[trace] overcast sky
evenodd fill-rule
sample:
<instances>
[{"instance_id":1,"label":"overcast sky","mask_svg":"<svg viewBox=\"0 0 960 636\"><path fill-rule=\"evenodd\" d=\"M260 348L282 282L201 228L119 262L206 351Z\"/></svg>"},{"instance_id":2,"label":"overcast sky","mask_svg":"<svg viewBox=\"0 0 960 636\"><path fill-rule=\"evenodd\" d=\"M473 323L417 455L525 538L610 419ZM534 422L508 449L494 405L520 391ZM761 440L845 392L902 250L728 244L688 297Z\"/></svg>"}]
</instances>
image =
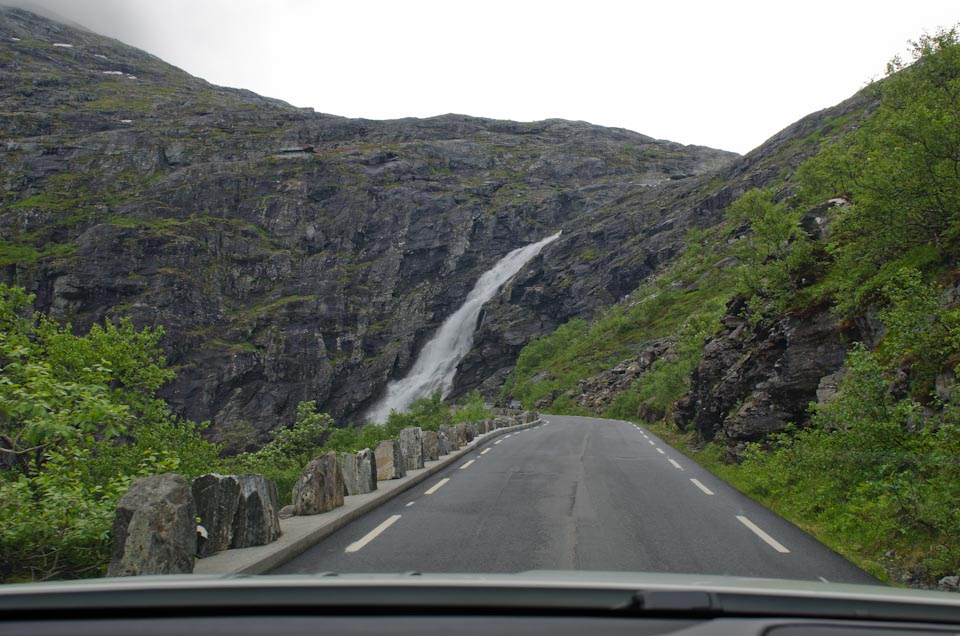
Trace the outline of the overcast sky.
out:
<instances>
[{"instance_id":1,"label":"overcast sky","mask_svg":"<svg viewBox=\"0 0 960 636\"><path fill-rule=\"evenodd\" d=\"M747 152L800 117L843 100L884 71L886 62L924 32L960 22L960 4L957 0L783 1L584 0L578 1L472 0L33 0L74 21L148 51L212 83L245 88L325 113L378 119L456 113L526 121L557 117L631 129L657 138Z\"/></svg>"}]
</instances>

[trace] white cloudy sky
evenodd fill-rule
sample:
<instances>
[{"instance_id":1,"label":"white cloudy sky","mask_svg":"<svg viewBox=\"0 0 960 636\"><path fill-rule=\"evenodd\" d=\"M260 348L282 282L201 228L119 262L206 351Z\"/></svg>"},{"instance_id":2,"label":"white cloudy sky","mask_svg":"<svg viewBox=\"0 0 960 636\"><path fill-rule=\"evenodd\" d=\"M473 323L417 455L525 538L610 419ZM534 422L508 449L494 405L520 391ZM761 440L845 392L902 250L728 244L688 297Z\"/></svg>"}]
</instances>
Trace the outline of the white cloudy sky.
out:
<instances>
[{"instance_id":1,"label":"white cloudy sky","mask_svg":"<svg viewBox=\"0 0 960 636\"><path fill-rule=\"evenodd\" d=\"M86 26L146 50L212 83L245 88L327 113L366 118L424 117L451 112L524 121L559 117L630 129L655 137L746 152L803 115L837 103L883 73L886 62L924 32L960 22L960 3L955 0L870 1L807 0L803 2L718 0L607 1L437 0L32 0Z\"/></svg>"}]
</instances>

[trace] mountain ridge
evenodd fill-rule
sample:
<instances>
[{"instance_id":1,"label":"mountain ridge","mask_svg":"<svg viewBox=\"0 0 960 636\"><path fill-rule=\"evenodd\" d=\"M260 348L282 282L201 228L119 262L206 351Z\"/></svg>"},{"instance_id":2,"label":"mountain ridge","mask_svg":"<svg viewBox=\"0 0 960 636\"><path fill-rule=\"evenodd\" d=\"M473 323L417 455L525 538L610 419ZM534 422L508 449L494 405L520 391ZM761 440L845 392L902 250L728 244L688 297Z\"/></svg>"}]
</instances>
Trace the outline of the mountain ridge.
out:
<instances>
[{"instance_id":1,"label":"mountain ridge","mask_svg":"<svg viewBox=\"0 0 960 636\"><path fill-rule=\"evenodd\" d=\"M475 279L507 251L563 228L564 237L527 266L487 308L474 348L461 365L453 394L478 388L493 396L523 344L573 318L586 317L632 292L644 278L682 251L682 236L689 228L714 224L737 193L776 180L785 167L812 153L816 139L795 144L797 135L863 108L863 98L825 112L796 131L744 155L652 139L639 133L556 119L524 123L448 114L428 119L361 120L316 113L245 91L214 86L114 40L74 30L18 10L1 9L0 51L7 88L0 93L3 126L7 133L0 218L0 262L5 282L23 285L37 295L38 307L83 328L106 317L131 316L137 324L166 326L168 359L180 375L163 393L177 411L192 420L212 420L215 439L263 441L268 431L291 422L297 402L310 399L342 421L353 420L379 396L387 381L403 374L430 333L460 304Z\"/></svg>"}]
</instances>

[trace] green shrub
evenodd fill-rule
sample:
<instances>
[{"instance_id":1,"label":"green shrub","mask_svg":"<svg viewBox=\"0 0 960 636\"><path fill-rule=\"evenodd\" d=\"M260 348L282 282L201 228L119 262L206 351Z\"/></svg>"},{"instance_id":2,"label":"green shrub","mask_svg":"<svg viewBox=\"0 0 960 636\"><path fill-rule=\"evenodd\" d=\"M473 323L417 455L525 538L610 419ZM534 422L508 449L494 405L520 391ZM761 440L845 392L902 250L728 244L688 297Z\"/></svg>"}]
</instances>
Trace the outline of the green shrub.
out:
<instances>
[{"instance_id":1,"label":"green shrub","mask_svg":"<svg viewBox=\"0 0 960 636\"><path fill-rule=\"evenodd\" d=\"M0 445L7 468L0 470L0 580L36 580L97 575L104 573L109 557L113 513L120 496L137 477L175 471L190 477L216 468L220 449L200 439L200 426L176 420L154 392L172 376L158 349L163 330L136 330L128 320L95 326L84 336L74 336L68 329L31 310L33 298L21 289L0 285Z\"/></svg>"}]
</instances>

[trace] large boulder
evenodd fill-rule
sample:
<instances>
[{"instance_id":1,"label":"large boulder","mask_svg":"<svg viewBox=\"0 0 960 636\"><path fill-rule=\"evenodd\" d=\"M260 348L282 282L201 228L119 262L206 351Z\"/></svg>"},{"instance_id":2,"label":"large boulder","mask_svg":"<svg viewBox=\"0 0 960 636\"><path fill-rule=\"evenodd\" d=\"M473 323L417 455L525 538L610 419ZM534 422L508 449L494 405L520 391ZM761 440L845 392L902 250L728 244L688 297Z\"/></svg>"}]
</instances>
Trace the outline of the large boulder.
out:
<instances>
[{"instance_id":1,"label":"large boulder","mask_svg":"<svg viewBox=\"0 0 960 636\"><path fill-rule=\"evenodd\" d=\"M465 423L465 434L467 443L472 442L476 438L477 434L477 429L473 423Z\"/></svg>"},{"instance_id":2,"label":"large boulder","mask_svg":"<svg viewBox=\"0 0 960 636\"><path fill-rule=\"evenodd\" d=\"M196 504L196 513L207 533L207 537L198 550L199 555L208 556L229 548L233 537L234 521L239 504L240 494L240 484L235 476L210 473L195 478L192 482L192 495Z\"/></svg>"},{"instance_id":3,"label":"large boulder","mask_svg":"<svg viewBox=\"0 0 960 636\"><path fill-rule=\"evenodd\" d=\"M233 523L231 548L242 548L269 544L280 537L278 494L275 483L259 474L243 474L234 476L240 485L238 504Z\"/></svg>"},{"instance_id":4,"label":"large boulder","mask_svg":"<svg viewBox=\"0 0 960 636\"><path fill-rule=\"evenodd\" d=\"M400 451L400 445L398 441L394 440L382 440L378 444L375 450L375 457L378 481L402 478L406 473L405 462Z\"/></svg>"},{"instance_id":5,"label":"large boulder","mask_svg":"<svg viewBox=\"0 0 960 636\"><path fill-rule=\"evenodd\" d=\"M422 434L422 457L424 462L429 461L434 461L439 459L439 436L437 432L431 431L424 431Z\"/></svg>"},{"instance_id":6,"label":"large boulder","mask_svg":"<svg viewBox=\"0 0 960 636\"><path fill-rule=\"evenodd\" d=\"M295 514L299 516L319 514L330 511L339 506L343 506L344 488L344 479L336 453L331 451L310 461L304 469L293 490L292 502Z\"/></svg>"},{"instance_id":7,"label":"large boulder","mask_svg":"<svg viewBox=\"0 0 960 636\"><path fill-rule=\"evenodd\" d=\"M467 439L466 424L462 422L455 425L455 439L458 446L462 446L466 445L470 441Z\"/></svg>"},{"instance_id":8,"label":"large boulder","mask_svg":"<svg viewBox=\"0 0 960 636\"><path fill-rule=\"evenodd\" d=\"M350 495L366 494L377 489L377 477L376 460L374 452L369 449L364 449L355 454L342 452L339 458L345 487L345 494Z\"/></svg>"},{"instance_id":9,"label":"large boulder","mask_svg":"<svg viewBox=\"0 0 960 636\"><path fill-rule=\"evenodd\" d=\"M424 468L424 460L422 448L422 429L419 427L413 427L401 430L399 437L401 453L404 459L406 471Z\"/></svg>"},{"instance_id":10,"label":"large boulder","mask_svg":"<svg viewBox=\"0 0 960 636\"><path fill-rule=\"evenodd\" d=\"M113 549L108 571L108 576L126 576L192 573L197 545L196 508L190 486L183 477L171 473L136 479L118 502L113 525Z\"/></svg>"}]
</instances>

